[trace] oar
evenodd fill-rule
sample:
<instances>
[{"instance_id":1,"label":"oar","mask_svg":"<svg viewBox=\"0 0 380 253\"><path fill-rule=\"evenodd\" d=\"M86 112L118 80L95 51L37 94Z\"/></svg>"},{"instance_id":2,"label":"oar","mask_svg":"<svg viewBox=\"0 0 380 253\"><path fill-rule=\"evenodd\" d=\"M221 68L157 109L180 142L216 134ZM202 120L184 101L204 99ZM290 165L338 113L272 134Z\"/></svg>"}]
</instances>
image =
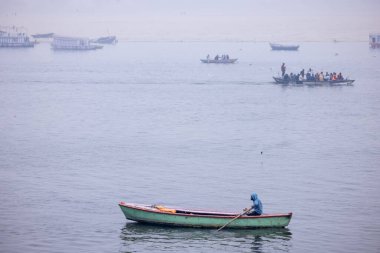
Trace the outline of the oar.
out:
<instances>
[{"instance_id":1,"label":"oar","mask_svg":"<svg viewBox=\"0 0 380 253\"><path fill-rule=\"evenodd\" d=\"M237 216L221 227L216 231L220 231L221 230L229 224L243 215L249 212L252 208L252 207L246 210L246 211L242 213Z\"/></svg>"}]
</instances>

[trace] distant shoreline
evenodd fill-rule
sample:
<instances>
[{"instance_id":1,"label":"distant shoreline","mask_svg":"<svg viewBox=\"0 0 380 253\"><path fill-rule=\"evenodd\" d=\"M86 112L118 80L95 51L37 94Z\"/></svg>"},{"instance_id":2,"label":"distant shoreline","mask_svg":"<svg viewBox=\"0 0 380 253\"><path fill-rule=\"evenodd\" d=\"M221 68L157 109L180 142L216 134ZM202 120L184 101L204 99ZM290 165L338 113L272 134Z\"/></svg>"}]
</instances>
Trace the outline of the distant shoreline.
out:
<instances>
[{"instance_id":1,"label":"distant shoreline","mask_svg":"<svg viewBox=\"0 0 380 253\"><path fill-rule=\"evenodd\" d=\"M148 40L136 39L118 38L119 43L120 42L151 42L153 43L158 42L179 43L233 43L269 43L274 41L258 40L162 40ZM303 40L299 41L276 41L274 42L283 43L368 43L368 40L344 40L340 41L328 40L309 40L301 41Z\"/></svg>"}]
</instances>

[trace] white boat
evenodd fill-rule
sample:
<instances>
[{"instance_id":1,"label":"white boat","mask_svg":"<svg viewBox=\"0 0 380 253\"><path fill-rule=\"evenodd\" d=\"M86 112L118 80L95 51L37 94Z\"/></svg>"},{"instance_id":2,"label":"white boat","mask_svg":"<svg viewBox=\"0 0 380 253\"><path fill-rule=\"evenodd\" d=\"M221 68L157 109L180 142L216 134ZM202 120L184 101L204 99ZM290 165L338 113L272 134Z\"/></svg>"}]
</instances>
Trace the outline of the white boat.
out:
<instances>
[{"instance_id":1,"label":"white boat","mask_svg":"<svg viewBox=\"0 0 380 253\"><path fill-rule=\"evenodd\" d=\"M289 45L279 44L269 43L273 51L274 50L280 50L293 51L297 51L299 47L299 45Z\"/></svg>"},{"instance_id":2,"label":"white boat","mask_svg":"<svg viewBox=\"0 0 380 253\"><path fill-rule=\"evenodd\" d=\"M217 59L219 60L213 59L200 59L202 63L219 63L226 64L235 63L238 59L236 58L234 59Z\"/></svg>"},{"instance_id":3,"label":"white boat","mask_svg":"<svg viewBox=\"0 0 380 253\"><path fill-rule=\"evenodd\" d=\"M51 45L52 49L57 50L93 50L100 49L104 46L99 45L95 45L91 43L89 38L71 37L58 36L54 36Z\"/></svg>"},{"instance_id":4,"label":"white boat","mask_svg":"<svg viewBox=\"0 0 380 253\"><path fill-rule=\"evenodd\" d=\"M108 44L116 44L118 42L116 36L109 36L105 37L101 37L97 39L91 41L95 42L93 43Z\"/></svg>"},{"instance_id":5,"label":"white boat","mask_svg":"<svg viewBox=\"0 0 380 253\"><path fill-rule=\"evenodd\" d=\"M34 47L35 42L31 41L30 41L29 37L24 31L20 31L20 28L12 27L4 27L6 28L1 28L0 33L0 47Z\"/></svg>"}]
</instances>

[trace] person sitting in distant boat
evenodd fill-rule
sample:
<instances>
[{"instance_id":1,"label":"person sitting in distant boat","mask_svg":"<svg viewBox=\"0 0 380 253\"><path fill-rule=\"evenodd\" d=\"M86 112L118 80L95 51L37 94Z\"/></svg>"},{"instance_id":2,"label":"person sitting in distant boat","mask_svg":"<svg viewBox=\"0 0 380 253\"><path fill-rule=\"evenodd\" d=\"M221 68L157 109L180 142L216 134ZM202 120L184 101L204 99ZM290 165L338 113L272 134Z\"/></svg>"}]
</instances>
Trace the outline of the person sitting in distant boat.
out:
<instances>
[{"instance_id":1,"label":"person sitting in distant boat","mask_svg":"<svg viewBox=\"0 0 380 253\"><path fill-rule=\"evenodd\" d=\"M295 81L297 84L302 83L302 80L299 79L303 79L302 78L300 74L296 74L298 75L295 75Z\"/></svg>"},{"instance_id":2,"label":"person sitting in distant boat","mask_svg":"<svg viewBox=\"0 0 380 253\"><path fill-rule=\"evenodd\" d=\"M314 76L314 73L312 69L310 68L309 67L308 74L309 72L311 76Z\"/></svg>"},{"instance_id":3,"label":"person sitting in distant boat","mask_svg":"<svg viewBox=\"0 0 380 253\"><path fill-rule=\"evenodd\" d=\"M305 70L303 68L300 73L300 75L302 76L302 80L304 78L305 74Z\"/></svg>"},{"instance_id":4,"label":"person sitting in distant boat","mask_svg":"<svg viewBox=\"0 0 380 253\"><path fill-rule=\"evenodd\" d=\"M290 78L288 74L285 74L283 78L283 79L285 82L289 82L290 80Z\"/></svg>"},{"instance_id":5,"label":"person sitting in distant boat","mask_svg":"<svg viewBox=\"0 0 380 253\"><path fill-rule=\"evenodd\" d=\"M329 74L326 70L325 76L325 80L329 80Z\"/></svg>"},{"instance_id":6,"label":"person sitting in distant boat","mask_svg":"<svg viewBox=\"0 0 380 253\"><path fill-rule=\"evenodd\" d=\"M208 54L206 58L207 58L208 61L210 59L210 55Z\"/></svg>"},{"instance_id":7,"label":"person sitting in distant boat","mask_svg":"<svg viewBox=\"0 0 380 253\"><path fill-rule=\"evenodd\" d=\"M309 71L306 75L306 79L307 81L311 81L311 74Z\"/></svg>"},{"instance_id":8,"label":"person sitting in distant boat","mask_svg":"<svg viewBox=\"0 0 380 253\"><path fill-rule=\"evenodd\" d=\"M285 62L284 64L283 62L281 67L282 77L284 77L286 70Z\"/></svg>"},{"instance_id":9,"label":"person sitting in distant boat","mask_svg":"<svg viewBox=\"0 0 380 253\"><path fill-rule=\"evenodd\" d=\"M261 201L256 193L252 193L251 198L250 198L253 202L253 204L251 208L249 209L245 209L243 210L248 213L246 214L249 216L258 216L263 214L263 206Z\"/></svg>"},{"instance_id":10,"label":"person sitting in distant boat","mask_svg":"<svg viewBox=\"0 0 380 253\"><path fill-rule=\"evenodd\" d=\"M299 78L299 74L293 74L292 80L293 82L297 82Z\"/></svg>"},{"instance_id":11,"label":"person sitting in distant boat","mask_svg":"<svg viewBox=\"0 0 380 253\"><path fill-rule=\"evenodd\" d=\"M324 81L324 76L322 71L319 75L319 81Z\"/></svg>"},{"instance_id":12,"label":"person sitting in distant boat","mask_svg":"<svg viewBox=\"0 0 380 253\"><path fill-rule=\"evenodd\" d=\"M229 55L227 53L226 58L228 61L229 59Z\"/></svg>"},{"instance_id":13,"label":"person sitting in distant boat","mask_svg":"<svg viewBox=\"0 0 380 253\"><path fill-rule=\"evenodd\" d=\"M313 82L314 81L319 81L319 73L317 73L319 72L315 73L314 78Z\"/></svg>"},{"instance_id":14,"label":"person sitting in distant boat","mask_svg":"<svg viewBox=\"0 0 380 253\"><path fill-rule=\"evenodd\" d=\"M214 59L217 60L219 60L219 55L216 55Z\"/></svg>"},{"instance_id":15,"label":"person sitting in distant boat","mask_svg":"<svg viewBox=\"0 0 380 253\"><path fill-rule=\"evenodd\" d=\"M342 72L340 72L337 77L338 80L343 80L344 79L341 73Z\"/></svg>"}]
</instances>

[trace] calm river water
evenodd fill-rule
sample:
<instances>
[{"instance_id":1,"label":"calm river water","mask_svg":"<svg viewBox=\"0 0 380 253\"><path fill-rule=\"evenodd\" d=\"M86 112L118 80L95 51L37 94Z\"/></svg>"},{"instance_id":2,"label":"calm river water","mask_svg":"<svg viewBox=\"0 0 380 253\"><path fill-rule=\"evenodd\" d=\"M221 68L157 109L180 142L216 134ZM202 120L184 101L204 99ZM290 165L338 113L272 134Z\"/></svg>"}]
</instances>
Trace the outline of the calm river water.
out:
<instances>
[{"instance_id":1,"label":"calm river water","mask_svg":"<svg viewBox=\"0 0 380 253\"><path fill-rule=\"evenodd\" d=\"M28 49L0 49L0 252L287 252L380 252L380 88L380 50L371 50L366 43L302 43L299 52L272 52L267 43L128 43L106 46L100 50L88 52L61 52L51 50L49 44L40 44ZM154 227L127 221L118 207L118 201L138 203L174 205L183 207L238 212L251 204L250 195L254 190L262 200L265 213L293 212L292 221L287 229L265 230L209 230ZM333 87L282 87L272 83L272 76L278 74L282 61L287 64L288 72L299 72L302 68L342 73L356 80L353 86ZM219 53L239 58L238 63L231 65L202 64L198 59Z\"/></svg>"}]
</instances>

